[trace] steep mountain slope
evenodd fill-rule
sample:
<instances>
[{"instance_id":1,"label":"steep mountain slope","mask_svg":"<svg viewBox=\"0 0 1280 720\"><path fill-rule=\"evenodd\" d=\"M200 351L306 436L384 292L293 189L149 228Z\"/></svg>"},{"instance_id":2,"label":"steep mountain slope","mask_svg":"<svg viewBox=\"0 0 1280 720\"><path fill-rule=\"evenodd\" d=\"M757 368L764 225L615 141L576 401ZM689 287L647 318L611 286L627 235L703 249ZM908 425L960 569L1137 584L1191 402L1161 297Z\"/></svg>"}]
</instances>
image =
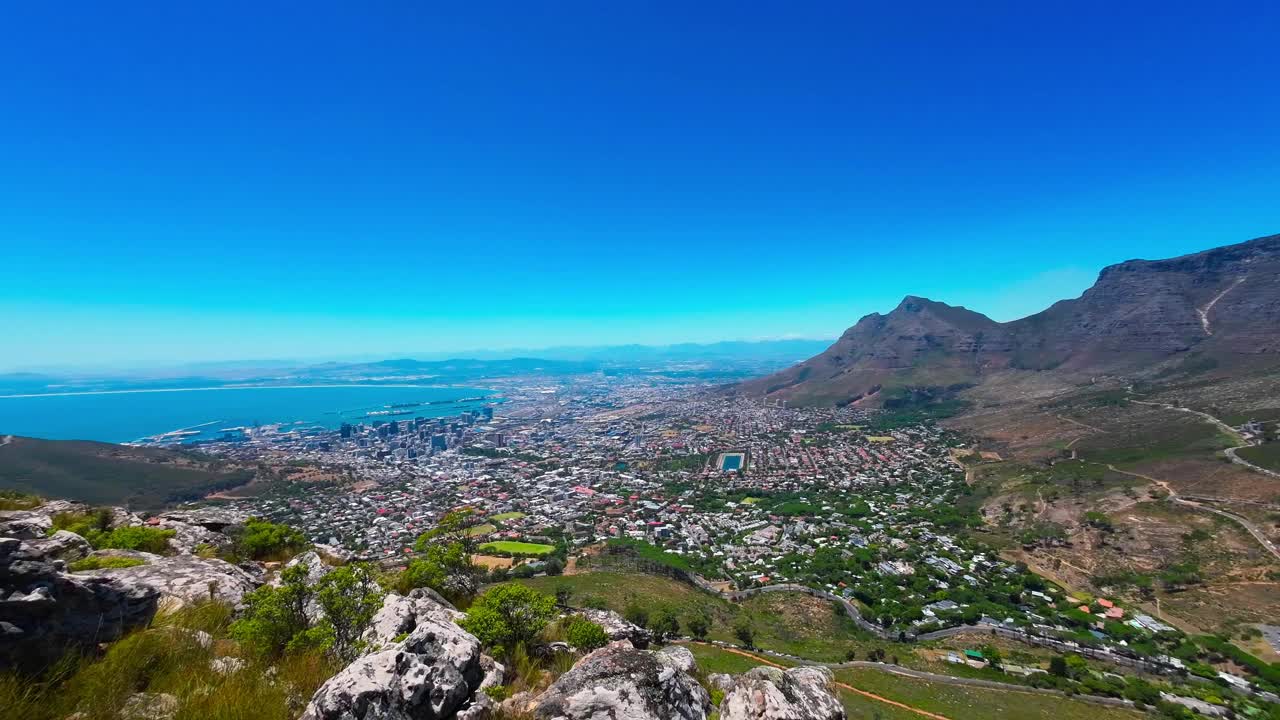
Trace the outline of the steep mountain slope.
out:
<instances>
[{"instance_id":1,"label":"steep mountain slope","mask_svg":"<svg viewBox=\"0 0 1280 720\"><path fill-rule=\"evenodd\" d=\"M779 373L742 384L741 389L748 393L773 396L808 404L839 403L855 401L875 392L887 383L926 386L971 383L985 372L1008 364L1011 348L1006 328L979 313L922 298L908 296L888 315L874 313L864 317L821 354Z\"/></svg>"},{"instance_id":2,"label":"steep mountain slope","mask_svg":"<svg viewBox=\"0 0 1280 720\"><path fill-rule=\"evenodd\" d=\"M823 353L787 370L737 386L740 392L806 404L882 403L888 395L884 390L977 384L997 371L1008 370L1048 373L1070 381L1084 381L1101 374L1133 376L1202 372L1216 368L1265 367L1280 360L1280 234L1172 259L1155 261L1131 260L1103 269L1095 285L1077 299L1061 301L1033 316L1002 324L970 310L910 296L886 316L874 313L863 318Z\"/></svg>"}]
</instances>

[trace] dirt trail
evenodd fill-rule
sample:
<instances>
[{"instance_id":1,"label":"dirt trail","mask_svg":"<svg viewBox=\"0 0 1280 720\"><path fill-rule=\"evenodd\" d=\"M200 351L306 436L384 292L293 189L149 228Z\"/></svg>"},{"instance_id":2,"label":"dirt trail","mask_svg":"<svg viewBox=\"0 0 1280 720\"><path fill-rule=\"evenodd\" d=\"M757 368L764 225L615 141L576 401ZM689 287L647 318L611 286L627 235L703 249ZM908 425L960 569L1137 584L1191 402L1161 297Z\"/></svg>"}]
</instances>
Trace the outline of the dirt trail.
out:
<instances>
[{"instance_id":1,"label":"dirt trail","mask_svg":"<svg viewBox=\"0 0 1280 720\"><path fill-rule=\"evenodd\" d=\"M1143 474L1118 469L1109 463L1107 467L1112 471L1146 480L1159 486L1169 494L1168 499L1177 504L1193 509L1212 513L1229 519L1241 526L1271 554L1280 561L1280 551L1255 524L1241 516L1197 502L1179 497L1178 493L1165 481Z\"/></svg>"},{"instance_id":2,"label":"dirt trail","mask_svg":"<svg viewBox=\"0 0 1280 720\"><path fill-rule=\"evenodd\" d=\"M1246 279L1247 275L1239 278L1233 283L1213 298L1202 308L1196 309L1204 331L1208 336L1212 336L1212 332L1209 319L1208 314L1217 302Z\"/></svg>"},{"instance_id":3,"label":"dirt trail","mask_svg":"<svg viewBox=\"0 0 1280 720\"><path fill-rule=\"evenodd\" d=\"M935 720L951 720L945 716L930 712L859 689L845 683L836 681L835 685L839 687L876 701L900 708ZM729 647L721 647L719 648L731 653L750 658L758 662L780 669L787 669L786 667L768 659L740 649Z\"/></svg>"}]
</instances>

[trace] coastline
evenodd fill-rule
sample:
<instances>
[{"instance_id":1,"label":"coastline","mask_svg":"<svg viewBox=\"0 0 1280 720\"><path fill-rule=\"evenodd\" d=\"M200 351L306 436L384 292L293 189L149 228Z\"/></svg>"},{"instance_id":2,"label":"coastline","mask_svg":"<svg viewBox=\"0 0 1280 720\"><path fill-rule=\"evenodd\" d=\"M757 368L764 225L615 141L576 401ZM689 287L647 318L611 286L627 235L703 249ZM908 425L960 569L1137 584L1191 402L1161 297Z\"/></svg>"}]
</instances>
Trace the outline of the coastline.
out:
<instances>
[{"instance_id":1,"label":"coastline","mask_svg":"<svg viewBox=\"0 0 1280 720\"><path fill-rule=\"evenodd\" d=\"M189 392L219 390L275 389L340 388L354 387L419 388L444 389L472 389L483 392L494 393L491 389L481 388L468 385L449 384L359 383L328 383L324 384L284 385L259 385L247 384L184 388L151 388L108 390L74 391L45 393L32 393L0 395L0 400L26 398L104 395L148 393Z\"/></svg>"}]
</instances>

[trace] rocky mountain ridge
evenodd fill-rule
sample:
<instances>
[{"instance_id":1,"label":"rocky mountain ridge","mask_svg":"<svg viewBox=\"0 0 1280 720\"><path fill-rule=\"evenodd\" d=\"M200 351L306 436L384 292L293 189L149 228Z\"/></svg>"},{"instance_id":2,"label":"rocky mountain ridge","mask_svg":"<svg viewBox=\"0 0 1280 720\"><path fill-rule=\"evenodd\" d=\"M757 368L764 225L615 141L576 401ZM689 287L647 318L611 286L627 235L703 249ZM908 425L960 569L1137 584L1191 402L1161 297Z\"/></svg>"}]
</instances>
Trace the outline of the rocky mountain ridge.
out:
<instances>
[{"instance_id":1,"label":"rocky mountain ridge","mask_svg":"<svg viewBox=\"0 0 1280 720\"><path fill-rule=\"evenodd\" d=\"M1002 324L972 310L908 295L891 313L866 315L821 354L781 372L735 386L735 392L804 404L883 404L905 389L976 385L999 373L1048 373L1068 382L1086 381L1100 374L1134 376L1272 367L1280 356L1280 234L1166 260L1132 260L1104 268L1095 284L1076 299L1062 300L1038 314Z\"/></svg>"}]
</instances>

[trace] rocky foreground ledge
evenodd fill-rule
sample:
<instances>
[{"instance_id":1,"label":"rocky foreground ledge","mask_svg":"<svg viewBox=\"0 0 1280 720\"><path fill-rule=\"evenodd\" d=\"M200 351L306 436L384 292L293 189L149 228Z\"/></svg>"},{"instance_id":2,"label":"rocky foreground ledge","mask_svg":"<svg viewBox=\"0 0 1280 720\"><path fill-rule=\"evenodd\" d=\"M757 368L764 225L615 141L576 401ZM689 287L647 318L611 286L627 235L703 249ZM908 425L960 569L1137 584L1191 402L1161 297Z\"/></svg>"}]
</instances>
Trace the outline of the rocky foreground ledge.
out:
<instances>
[{"instance_id":1,"label":"rocky foreground ledge","mask_svg":"<svg viewBox=\"0 0 1280 720\"><path fill-rule=\"evenodd\" d=\"M586 655L540 693L523 692L507 698L500 690L513 674L487 654L480 641L457 624L464 615L433 591L419 588L405 595L387 594L364 634L361 654L321 685L300 709L300 720L705 720L715 712L710 688L723 696L719 709L721 720L843 720L846 716L834 692L831 674L825 669L801 668L785 671L761 668L737 677L701 675L691 651L679 646L648 650L649 634L609 611L586 611L606 631L611 643ZM278 581L262 562L233 563L194 554L198 547L227 547L229 530L247 519L218 511L174 511L146 520L120 509L113 510L112 525L146 524L173 530L169 555L118 550L93 550L82 536L63 530L52 532L54 514L88 510L84 506L57 501L29 511L0 511L0 665L41 668L68 650L112 642L174 608L211 599L237 608L255 588ZM126 715L166 720L178 713L177 697L141 692L129 699ZM320 581L333 566L312 550L294 558L289 564L305 566L308 585ZM129 557L141 565L70 572L67 564L92 558ZM245 664L235 656L212 659L210 673L240 673Z\"/></svg>"}]
</instances>

